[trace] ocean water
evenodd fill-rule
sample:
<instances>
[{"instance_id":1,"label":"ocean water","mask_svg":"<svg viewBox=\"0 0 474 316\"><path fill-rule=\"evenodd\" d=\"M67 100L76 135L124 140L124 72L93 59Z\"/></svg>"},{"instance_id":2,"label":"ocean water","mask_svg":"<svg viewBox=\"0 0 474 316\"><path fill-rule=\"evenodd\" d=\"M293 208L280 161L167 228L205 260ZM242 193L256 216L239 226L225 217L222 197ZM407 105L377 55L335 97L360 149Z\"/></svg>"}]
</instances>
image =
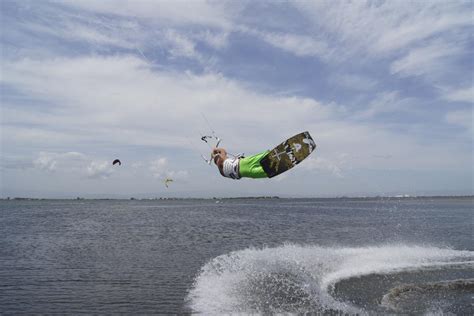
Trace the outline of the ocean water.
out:
<instances>
[{"instance_id":1,"label":"ocean water","mask_svg":"<svg viewBox=\"0 0 474 316\"><path fill-rule=\"evenodd\" d=\"M380 198L376 199L262 199L129 201L125 200L68 200L0 201L0 314L72 314L77 313L100 314L151 314L155 313L216 315L225 313L260 314L312 312L326 314L342 313L355 314L454 314L459 315L474 314L472 301L474 287L473 198Z\"/></svg>"}]
</instances>

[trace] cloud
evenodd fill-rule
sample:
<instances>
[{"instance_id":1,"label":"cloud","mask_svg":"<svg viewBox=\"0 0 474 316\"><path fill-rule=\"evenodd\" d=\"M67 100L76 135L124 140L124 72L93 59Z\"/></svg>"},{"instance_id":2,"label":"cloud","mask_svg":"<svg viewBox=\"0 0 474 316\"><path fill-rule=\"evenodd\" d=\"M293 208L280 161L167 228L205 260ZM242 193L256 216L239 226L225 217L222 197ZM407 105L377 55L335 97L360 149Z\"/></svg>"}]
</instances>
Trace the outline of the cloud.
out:
<instances>
[{"instance_id":1,"label":"cloud","mask_svg":"<svg viewBox=\"0 0 474 316\"><path fill-rule=\"evenodd\" d=\"M82 153L76 152L66 152L62 153L48 152L40 152L37 157L33 162L33 166L38 169L50 173L75 173L79 176L84 175L91 179L107 179L113 174L113 168L111 162L103 160L99 160L89 157Z\"/></svg>"},{"instance_id":2,"label":"cloud","mask_svg":"<svg viewBox=\"0 0 474 316\"><path fill-rule=\"evenodd\" d=\"M428 45L410 50L405 56L393 62L390 68L392 74L398 74L402 76L422 76L420 75L430 76L434 73L443 73L449 64L443 61L454 56L459 56L462 51L460 47L452 46L447 43L437 41Z\"/></svg>"},{"instance_id":3,"label":"cloud","mask_svg":"<svg viewBox=\"0 0 474 316\"><path fill-rule=\"evenodd\" d=\"M306 159L304 164L302 164L303 168L307 170L313 170L329 172L329 173L338 178L344 178L344 177L341 165L334 160L332 159L328 159L321 157L316 156L318 157L310 157Z\"/></svg>"},{"instance_id":4,"label":"cloud","mask_svg":"<svg viewBox=\"0 0 474 316\"><path fill-rule=\"evenodd\" d=\"M454 29L470 27L472 22L470 14L470 4L466 2L425 1L411 2L409 6L402 2L394 1L381 1L376 3L369 1L357 1L348 3L343 1L295 1L291 3L311 22L314 34L322 34L326 37L332 36L340 48L339 53L346 55L359 50L376 55L390 54L408 48L413 44Z\"/></svg>"},{"instance_id":5,"label":"cloud","mask_svg":"<svg viewBox=\"0 0 474 316\"><path fill-rule=\"evenodd\" d=\"M197 41L216 49L221 49L227 45L229 23L233 14L230 8L237 9L237 5L231 4L199 2L186 3L161 1L156 3L148 1L131 1L123 0L100 3L86 1L82 2L72 1L60 1L58 6L54 1L39 5L24 6L20 3L9 5L25 11L29 19L12 19L8 22L13 26L7 29L8 36L24 43L20 51L11 54L12 59L22 55L38 55L38 47L31 47L39 38L48 45L43 45L41 55L79 55L85 47L91 52L109 53L114 50L121 49L130 51L142 56L149 56L155 63L157 49L168 52L172 58L192 58L202 63L211 58L205 58L195 48ZM7 47L12 43L7 41ZM50 51L44 50L48 46Z\"/></svg>"},{"instance_id":6,"label":"cloud","mask_svg":"<svg viewBox=\"0 0 474 316\"><path fill-rule=\"evenodd\" d=\"M238 10L238 6L232 4L224 1L177 1L121 0L106 0L102 1L86 0L81 1L67 0L61 0L60 3L66 5L97 13L110 14L127 17L132 17L150 20L157 24L186 25L203 25L212 27L225 28L231 27L231 21L234 10Z\"/></svg>"},{"instance_id":7,"label":"cloud","mask_svg":"<svg viewBox=\"0 0 474 316\"><path fill-rule=\"evenodd\" d=\"M48 171L54 171L56 168L57 161L49 154L45 153L40 153L40 156L34 161L34 165L40 169Z\"/></svg>"},{"instance_id":8,"label":"cloud","mask_svg":"<svg viewBox=\"0 0 474 316\"><path fill-rule=\"evenodd\" d=\"M470 86L466 88L454 89L442 89L444 93L442 97L446 100L456 102L460 102L473 103L474 101L474 86Z\"/></svg>"},{"instance_id":9,"label":"cloud","mask_svg":"<svg viewBox=\"0 0 474 316\"><path fill-rule=\"evenodd\" d=\"M406 112L413 112L415 111L412 106L415 102L412 98L405 98L401 97L400 92L396 91L384 91L386 92L381 92L376 95L373 100L369 102L368 106L360 112L356 113L354 117L360 119L366 119L373 118L378 115L385 113Z\"/></svg>"},{"instance_id":10,"label":"cloud","mask_svg":"<svg viewBox=\"0 0 474 316\"><path fill-rule=\"evenodd\" d=\"M460 28L468 27L472 22L472 18L461 2L457 3L448 3L439 1L435 1L428 3L420 1L421 2L414 2L407 6L400 3L389 5L390 10L389 15L394 18L389 22L389 26L384 31L379 38L374 47L376 51L384 52L398 50L430 38L434 36Z\"/></svg>"},{"instance_id":11,"label":"cloud","mask_svg":"<svg viewBox=\"0 0 474 316\"><path fill-rule=\"evenodd\" d=\"M112 167L110 162L104 161L92 161L87 167L87 176L92 179L106 179L110 177L113 172Z\"/></svg>"},{"instance_id":12,"label":"cloud","mask_svg":"<svg viewBox=\"0 0 474 316\"><path fill-rule=\"evenodd\" d=\"M187 178L188 174L189 173L185 170L178 170L180 171L171 170L170 165L169 167L168 159L164 157L160 157L150 162L150 166L149 168L155 178L171 178L175 180L178 179L184 180L183 179Z\"/></svg>"},{"instance_id":13,"label":"cloud","mask_svg":"<svg viewBox=\"0 0 474 316\"><path fill-rule=\"evenodd\" d=\"M85 21L65 19L66 17L59 15L56 21L56 25L41 24L45 22L24 22L20 24L20 28L27 32L32 32L38 36L42 36L46 35L59 38L63 40L72 41L78 41L87 42L93 45L101 45L112 46L131 49L136 47L136 43L135 45L126 34L130 32L130 30L126 30L123 26L124 25L116 24L106 27L97 20L89 20L89 25L95 21L96 25L90 26L85 25ZM121 33L119 36L118 31L119 29Z\"/></svg>"},{"instance_id":14,"label":"cloud","mask_svg":"<svg viewBox=\"0 0 474 316\"><path fill-rule=\"evenodd\" d=\"M250 2L204 1L199 2L137 1L51 1L39 4L7 2L1 16L8 19L8 26L2 43L7 53L2 61L1 91L2 95L2 149L11 160L1 168L12 175L10 179L21 179L21 170L12 166L36 166L37 184L62 178L71 183L89 177L100 179L114 176L129 180L130 187L145 189L156 182L152 175L188 178L189 186L202 187L202 177L208 176L190 147L189 138L208 150L198 139L213 128L230 152L252 154L272 147L286 138L303 130L309 130L318 142L318 149L306 163L308 173L328 172L335 177L348 177L350 168L383 170L399 168L405 170L463 170L472 164L471 138L457 137L460 127L471 131L470 114L460 102L472 103L469 37L471 4L467 2L412 2L410 6L394 1L357 1L353 2L307 1L286 2L272 8ZM128 168L111 169L110 153L126 159ZM63 154L71 151L89 153L76 163ZM100 182L86 181L100 190ZM241 190L242 182L228 186ZM201 118L204 112L212 128ZM242 74L244 66L250 69L249 74ZM277 181L286 182L285 175ZM262 183L252 183L257 189Z\"/></svg>"},{"instance_id":15,"label":"cloud","mask_svg":"<svg viewBox=\"0 0 474 316\"><path fill-rule=\"evenodd\" d=\"M68 169L78 168L77 167L83 164L86 159L85 155L81 153L75 152L55 153L49 152L40 152L37 158L33 162L33 166L39 169L44 171L53 172L59 168Z\"/></svg>"},{"instance_id":16,"label":"cloud","mask_svg":"<svg viewBox=\"0 0 474 316\"><path fill-rule=\"evenodd\" d=\"M371 154L390 151L392 146L408 151L416 151L422 157L436 163L437 153L427 158L428 147L416 143L411 133L409 137L384 131L386 127L366 122L381 113L403 111L410 107L414 100L400 96L398 92L385 92L377 95L366 110L359 113L359 122L343 120L337 104L323 104L312 98L293 97L279 97L256 92L235 81L213 73L198 75L189 72L182 74L151 69L147 63L135 57L127 56L62 58L48 60L35 60L27 59L16 62L5 62L3 81L34 98L41 99L51 105L46 112L42 107L30 108L27 115L18 120L17 111L5 111L4 143L10 146L16 146L27 143L31 145L45 142L55 146L102 144L109 146L140 146L157 149L161 147L189 149L189 137L198 140L200 133L210 129L199 113L204 113L230 152L245 152L249 154L267 149L293 134L300 132L302 128L314 131L315 137L323 140L333 153L338 146L350 147L355 157L360 148L378 147L376 151L368 150L367 161L361 162L359 166L371 165ZM391 165L406 165L398 156L394 156ZM353 145L348 139L357 139L361 147ZM45 162L45 166L56 167ZM41 120L35 119L40 114ZM380 161L374 164L383 165Z\"/></svg>"},{"instance_id":17,"label":"cloud","mask_svg":"<svg viewBox=\"0 0 474 316\"><path fill-rule=\"evenodd\" d=\"M165 34L165 38L171 45L170 52L173 57L180 57L197 58L201 56L196 52L195 47L195 43L188 38L174 30L168 30Z\"/></svg>"},{"instance_id":18,"label":"cloud","mask_svg":"<svg viewBox=\"0 0 474 316\"><path fill-rule=\"evenodd\" d=\"M167 170L168 164L168 162L166 158L162 157L150 162L150 170L152 173L154 177L159 178L164 177L165 174Z\"/></svg>"},{"instance_id":19,"label":"cloud","mask_svg":"<svg viewBox=\"0 0 474 316\"><path fill-rule=\"evenodd\" d=\"M5 122L14 124L5 130L5 134L20 141L27 141L32 134L39 135L46 133L44 139L55 140L59 143L77 140L84 142L101 140L105 143L122 143L144 145L188 147L188 142L184 138L208 129L203 119L195 120L203 111L218 130L232 132L227 122L231 118L234 126L244 123L250 126L239 132L249 148L256 147L258 140L252 137L258 129L259 133L273 131L275 125L285 126L286 130L297 131L301 122L322 120L333 115L335 110L332 105L324 105L310 98L287 97L272 97L252 91L218 74L195 75L189 72L184 74L151 70L146 62L132 56L110 57L61 58L46 60L25 59L17 62L4 62L2 82L37 99L51 104L47 116L41 108L31 108L18 124L17 111L10 109L6 110ZM288 120L288 110L292 111L292 120ZM43 117L39 122L36 117L36 113ZM35 128L25 126L25 124L35 124ZM286 134L282 129L281 136Z\"/></svg>"},{"instance_id":20,"label":"cloud","mask_svg":"<svg viewBox=\"0 0 474 316\"><path fill-rule=\"evenodd\" d=\"M144 177L164 178L168 177L177 180L186 180L189 174L188 170L174 170L170 164L168 158L164 157L157 158L146 162L142 161L135 161L130 164L131 169L127 169L127 165L121 166L113 166L111 160L109 161L99 158L90 156L77 152L39 152L33 162L29 163L21 157L17 157L15 160L9 159L7 165L2 160L2 168L15 169L35 168L42 171L53 174L59 174L72 173L79 177L84 176L90 179L109 179L116 171L120 170L120 177L126 177L130 175Z\"/></svg>"},{"instance_id":21,"label":"cloud","mask_svg":"<svg viewBox=\"0 0 474 316\"><path fill-rule=\"evenodd\" d=\"M206 43L215 49L220 50L227 47L229 44L229 35L230 33L226 31L222 32L223 31L216 31L207 30L200 32L197 34L197 38Z\"/></svg>"},{"instance_id":22,"label":"cloud","mask_svg":"<svg viewBox=\"0 0 474 316\"><path fill-rule=\"evenodd\" d=\"M281 33L257 32L256 34L266 42L271 45L275 47L279 48L285 51L301 57L314 56L319 56L324 57L327 53L327 46L325 42L320 41L316 40L309 36L295 34Z\"/></svg>"}]
</instances>

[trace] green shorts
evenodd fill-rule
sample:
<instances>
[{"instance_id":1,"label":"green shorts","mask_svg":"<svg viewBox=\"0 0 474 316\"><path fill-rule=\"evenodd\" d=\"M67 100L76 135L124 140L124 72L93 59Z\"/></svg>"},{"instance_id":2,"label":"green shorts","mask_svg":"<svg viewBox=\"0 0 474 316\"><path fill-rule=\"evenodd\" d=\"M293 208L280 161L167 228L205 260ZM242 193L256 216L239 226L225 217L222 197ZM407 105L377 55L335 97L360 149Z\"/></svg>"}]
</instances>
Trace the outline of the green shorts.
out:
<instances>
[{"instance_id":1,"label":"green shorts","mask_svg":"<svg viewBox=\"0 0 474 316\"><path fill-rule=\"evenodd\" d=\"M239 173L241 177L256 178L268 178L268 176L263 169L260 163L260 161L270 152L267 150L263 152L252 156L241 158L239 162Z\"/></svg>"}]
</instances>

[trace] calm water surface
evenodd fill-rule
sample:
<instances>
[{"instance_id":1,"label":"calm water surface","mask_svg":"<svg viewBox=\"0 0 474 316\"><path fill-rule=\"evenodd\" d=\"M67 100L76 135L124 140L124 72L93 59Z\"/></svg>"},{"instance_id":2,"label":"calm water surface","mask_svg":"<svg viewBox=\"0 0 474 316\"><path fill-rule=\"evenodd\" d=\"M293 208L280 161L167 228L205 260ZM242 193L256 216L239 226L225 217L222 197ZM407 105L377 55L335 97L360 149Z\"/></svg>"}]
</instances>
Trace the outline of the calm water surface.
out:
<instances>
[{"instance_id":1,"label":"calm water surface","mask_svg":"<svg viewBox=\"0 0 474 316\"><path fill-rule=\"evenodd\" d=\"M400 314L474 314L474 309L471 303L474 285L473 198L420 198L416 199L271 199L143 201L109 200L88 200L0 201L0 312L4 314L39 313L45 314L187 313L217 314L224 313L286 313L343 311L348 313L371 314L387 313Z\"/></svg>"}]
</instances>

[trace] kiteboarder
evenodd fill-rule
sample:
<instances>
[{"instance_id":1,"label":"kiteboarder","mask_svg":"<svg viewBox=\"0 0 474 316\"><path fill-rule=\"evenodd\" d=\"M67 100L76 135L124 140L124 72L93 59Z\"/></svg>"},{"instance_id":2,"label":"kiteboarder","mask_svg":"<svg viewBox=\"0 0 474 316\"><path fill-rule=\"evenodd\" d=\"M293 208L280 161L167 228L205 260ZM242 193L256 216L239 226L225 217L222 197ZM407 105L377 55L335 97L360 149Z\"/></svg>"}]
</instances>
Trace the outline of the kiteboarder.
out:
<instances>
[{"instance_id":1,"label":"kiteboarder","mask_svg":"<svg viewBox=\"0 0 474 316\"><path fill-rule=\"evenodd\" d=\"M170 178L166 178L165 180L164 178L164 183L167 189L169 187L168 184L169 183L174 181L174 180Z\"/></svg>"},{"instance_id":2,"label":"kiteboarder","mask_svg":"<svg viewBox=\"0 0 474 316\"><path fill-rule=\"evenodd\" d=\"M289 170L298 164L311 154L317 146L308 131L298 134L286 140L271 150L266 150L253 156L245 157L241 155L229 157L227 152L224 148L214 147L211 153L211 157L218 168L222 176L234 179L239 179L244 177L257 179L258 178L271 178Z\"/></svg>"},{"instance_id":3,"label":"kiteboarder","mask_svg":"<svg viewBox=\"0 0 474 316\"><path fill-rule=\"evenodd\" d=\"M224 148L214 148L212 152L212 156L222 176L234 179L239 179L243 177L254 178L269 178L260 164L260 162L269 152L268 150L252 156L248 157L239 156L235 157L228 157L227 152Z\"/></svg>"}]
</instances>

